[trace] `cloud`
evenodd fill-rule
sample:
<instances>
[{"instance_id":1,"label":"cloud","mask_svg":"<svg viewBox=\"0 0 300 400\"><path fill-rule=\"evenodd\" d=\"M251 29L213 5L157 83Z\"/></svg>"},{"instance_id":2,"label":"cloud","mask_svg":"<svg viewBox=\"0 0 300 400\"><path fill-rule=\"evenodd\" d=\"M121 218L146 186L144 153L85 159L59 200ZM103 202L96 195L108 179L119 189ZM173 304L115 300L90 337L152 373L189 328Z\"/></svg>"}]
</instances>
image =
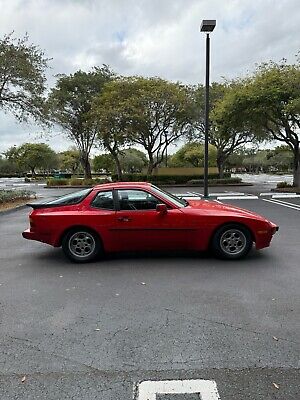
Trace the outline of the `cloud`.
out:
<instances>
[{"instance_id":1,"label":"cloud","mask_svg":"<svg viewBox=\"0 0 300 400\"><path fill-rule=\"evenodd\" d=\"M198 31L202 19L217 19L217 26L211 37L211 75L213 80L220 80L224 77L231 78L244 75L253 70L256 64L272 59L276 61L285 58L292 63L294 55L299 51L300 8L298 0L255 0L209 0L80 0L0 0L1 13L0 18L0 36L14 30L16 36L23 36L27 31L31 41L40 46L52 60L50 64L51 68L48 72L48 82L51 87L55 82L54 75L58 73L71 73L79 69L87 70L96 65L109 64L115 72L126 75L160 76L167 79L189 83L204 83L205 53L205 36ZM11 117L0 115L0 151L7 147L13 137L16 144L22 143L29 132L40 131L37 127L24 127L17 124ZM55 142L60 149L67 144L64 139ZM3 132L4 127L10 134L5 136Z\"/></svg>"}]
</instances>

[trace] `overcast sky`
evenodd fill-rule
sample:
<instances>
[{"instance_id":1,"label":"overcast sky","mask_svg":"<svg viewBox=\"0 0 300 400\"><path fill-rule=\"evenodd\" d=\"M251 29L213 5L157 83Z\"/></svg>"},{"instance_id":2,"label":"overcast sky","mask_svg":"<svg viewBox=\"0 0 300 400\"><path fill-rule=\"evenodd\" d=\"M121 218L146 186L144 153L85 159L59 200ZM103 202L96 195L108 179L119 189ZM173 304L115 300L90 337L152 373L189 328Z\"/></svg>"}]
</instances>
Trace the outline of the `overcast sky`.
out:
<instances>
[{"instance_id":1,"label":"overcast sky","mask_svg":"<svg viewBox=\"0 0 300 400\"><path fill-rule=\"evenodd\" d=\"M278 61L284 57L291 63L300 49L300 0L295 0L0 0L0 37L14 30L16 37L24 36L27 31L31 42L41 47L48 57L52 58L47 74L49 87L55 84L54 75L58 73L72 73L79 69L87 70L96 65L108 64L115 72L126 75L158 76L175 81L181 81L185 83L204 83L205 65L205 36L198 31L202 19L217 19L217 26L211 37L211 70L212 80L219 81L224 78L232 78L246 74L255 68L255 64L270 60ZM40 140L41 129L36 126L22 125L15 122L13 118L0 112L0 152L13 145ZM51 139L42 139L58 151L68 148L71 144L58 133L53 132Z\"/></svg>"}]
</instances>

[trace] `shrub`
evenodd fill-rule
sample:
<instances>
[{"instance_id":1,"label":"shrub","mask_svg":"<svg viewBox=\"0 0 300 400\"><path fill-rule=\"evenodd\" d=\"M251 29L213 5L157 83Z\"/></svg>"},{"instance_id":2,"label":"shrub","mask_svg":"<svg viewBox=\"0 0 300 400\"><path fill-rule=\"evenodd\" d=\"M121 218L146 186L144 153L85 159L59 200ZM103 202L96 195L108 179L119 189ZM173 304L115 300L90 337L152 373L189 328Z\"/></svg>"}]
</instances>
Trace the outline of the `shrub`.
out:
<instances>
[{"instance_id":1,"label":"shrub","mask_svg":"<svg viewBox=\"0 0 300 400\"><path fill-rule=\"evenodd\" d=\"M97 184L107 183L111 181L105 178L86 179L73 177L73 178L69 179L53 178L49 178L47 181L47 186L93 186Z\"/></svg>"},{"instance_id":2,"label":"shrub","mask_svg":"<svg viewBox=\"0 0 300 400\"><path fill-rule=\"evenodd\" d=\"M156 184L184 184L188 183L192 181L203 181L203 175L164 175L154 175L148 176L144 174L140 174L134 173L136 174L123 174L123 180L128 182L141 181L145 181ZM218 179L218 174L208 174L208 178L214 181ZM118 180L118 176L113 173L112 178L113 182ZM224 178L230 178L230 173L226 173Z\"/></svg>"},{"instance_id":3,"label":"shrub","mask_svg":"<svg viewBox=\"0 0 300 400\"><path fill-rule=\"evenodd\" d=\"M285 181L281 182L280 181L277 185L277 188L292 188L293 186L293 185L288 183Z\"/></svg>"},{"instance_id":4,"label":"shrub","mask_svg":"<svg viewBox=\"0 0 300 400\"><path fill-rule=\"evenodd\" d=\"M243 182L241 178L218 178L216 179L210 179L209 178L208 183L213 184L235 184ZM187 184L196 185L202 185L204 184L204 180L202 179L195 179L187 182L189 183Z\"/></svg>"},{"instance_id":5,"label":"shrub","mask_svg":"<svg viewBox=\"0 0 300 400\"><path fill-rule=\"evenodd\" d=\"M28 199L34 196L34 193L30 191L24 190L0 190L0 204L2 204L13 201L21 199Z\"/></svg>"},{"instance_id":6,"label":"shrub","mask_svg":"<svg viewBox=\"0 0 300 400\"><path fill-rule=\"evenodd\" d=\"M68 180L66 179L53 178L49 178L47 181L47 186L63 186L68 185Z\"/></svg>"},{"instance_id":7,"label":"shrub","mask_svg":"<svg viewBox=\"0 0 300 400\"><path fill-rule=\"evenodd\" d=\"M69 180L68 181L68 185L75 186L79 186L83 185L83 183L84 179L80 178L76 178L74 177Z\"/></svg>"}]
</instances>

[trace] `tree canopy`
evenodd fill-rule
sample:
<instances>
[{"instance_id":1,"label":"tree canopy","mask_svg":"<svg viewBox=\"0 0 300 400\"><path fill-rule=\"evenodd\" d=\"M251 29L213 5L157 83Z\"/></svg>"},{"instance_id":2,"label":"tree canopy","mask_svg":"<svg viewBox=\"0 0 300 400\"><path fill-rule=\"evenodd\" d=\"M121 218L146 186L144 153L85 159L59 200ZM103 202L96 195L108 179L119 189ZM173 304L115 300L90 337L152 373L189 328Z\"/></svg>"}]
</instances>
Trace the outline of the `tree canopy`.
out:
<instances>
[{"instance_id":1,"label":"tree canopy","mask_svg":"<svg viewBox=\"0 0 300 400\"><path fill-rule=\"evenodd\" d=\"M203 143L195 142L190 142L181 147L180 149L171 156L169 162L169 166L174 167L202 167L204 164L204 147ZM216 162L217 150L213 145L209 145L209 166L216 166Z\"/></svg>"},{"instance_id":2,"label":"tree canopy","mask_svg":"<svg viewBox=\"0 0 300 400\"><path fill-rule=\"evenodd\" d=\"M167 151L168 146L177 141L191 129L193 104L189 90L184 86L157 78L128 77L116 80L106 85L103 95L106 101L99 99L97 103L98 109L98 118L101 123L99 132L102 139L109 137L114 146L106 147L109 151L116 147L116 143L123 147L129 143L137 144L145 150L149 160L148 173L152 173L154 168L161 163ZM118 151L120 154L121 147Z\"/></svg>"},{"instance_id":3,"label":"tree canopy","mask_svg":"<svg viewBox=\"0 0 300 400\"><path fill-rule=\"evenodd\" d=\"M299 134L300 130L300 64L289 65L284 61L280 63L265 63L258 67L254 75L237 83L238 90L234 87L224 95L223 101L219 104L218 115L219 120L226 120L226 124L232 129L243 130L249 128L255 133L256 137L261 137L263 134L265 138L274 139L287 144L292 150L294 157L293 163L294 175L294 186L300 186L300 138Z\"/></svg>"},{"instance_id":4,"label":"tree canopy","mask_svg":"<svg viewBox=\"0 0 300 400\"><path fill-rule=\"evenodd\" d=\"M56 167L57 167L58 162L56 154L47 144L43 143L25 143L17 147L14 146L7 150L5 154L6 158L11 161L14 162L26 171L26 170L30 170L33 176L35 175L36 169L40 169L44 171L48 171Z\"/></svg>"},{"instance_id":5,"label":"tree canopy","mask_svg":"<svg viewBox=\"0 0 300 400\"><path fill-rule=\"evenodd\" d=\"M91 170L89 158L90 153L95 141L97 131L94 125L90 123L89 114L93 99L97 94L101 93L105 84L113 77L113 72L105 65L100 68L95 67L92 71L88 72L78 71L73 74L68 75L59 75L55 88L53 88L50 94L48 103L51 115L51 120L61 126L66 135L76 146L80 153L80 160L85 173L85 178L91 179Z\"/></svg>"},{"instance_id":6,"label":"tree canopy","mask_svg":"<svg viewBox=\"0 0 300 400\"><path fill-rule=\"evenodd\" d=\"M58 154L59 164L59 168L66 171L69 171L74 174L77 170L80 164L80 155L79 151L75 148L71 148L71 149L61 152Z\"/></svg>"},{"instance_id":7,"label":"tree canopy","mask_svg":"<svg viewBox=\"0 0 300 400\"><path fill-rule=\"evenodd\" d=\"M44 94L46 81L45 72L49 59L45 58L43 51L36 46L30 43L27 36L20 39L15 39L12 33L0 39L0 108L5 112L10 112L20 121L27 121L30 116L37 122L45 122Z\"/></svg>"},{"instance_id":8,"label":"tree canopy","mask_svg":"<svg viewBox=\"0 0 300 400\"><path fill-rule=\"evenodd\" d=\"M258 142L260 140L256 134L251 130L249 126L245 125L241 127L235 127L231 125L227 114L222 112L226 98L226 94L229 92L238 92L241 86L236 83L228 84L230 83L212 83L210 90L210 115L209 138L209 143L215 147L217 151L216 160L219 172L220 178L223 178L225 164L229 156L234 153L237 149L248 143ZM204 137L204 111L205 107L204 98L205 88L200 84L195 90L195 105L197 112L194 116L198 116L195 122L196 131L194 131L192 137Z\"/></svg>"}]
</instances>

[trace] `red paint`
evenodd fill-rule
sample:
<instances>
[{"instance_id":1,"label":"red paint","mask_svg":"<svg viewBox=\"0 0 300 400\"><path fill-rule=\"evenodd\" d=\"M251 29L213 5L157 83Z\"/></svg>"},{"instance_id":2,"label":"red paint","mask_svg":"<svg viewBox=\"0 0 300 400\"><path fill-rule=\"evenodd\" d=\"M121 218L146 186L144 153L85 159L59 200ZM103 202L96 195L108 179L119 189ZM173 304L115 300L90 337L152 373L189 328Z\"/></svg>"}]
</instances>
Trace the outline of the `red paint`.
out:
<instances>
[{"instance_id":1,"label":"red paint","mask_svg":"<svg viewBox=\"0 0 300 400\"><path fill-rule=\"evenodd\" d=\"M40 241L56 247L61 246L61 240L65 232L71 228L78 226L88 228L98 233L103 243L104 249L108 252L115 252L125 250L206 250L215 231L225 223L237 223L245 225L252 233L257 249L268 247L277 226L258 214L240 208L205 200L190 200L187 207L179 207L163 195L158 195L149 183L141 183L125 182L105 184L96 186L80 204L50 207L34 209L30 214L31 228L23 232L23 238ZM93 208L89 205L98 192L120 189L134 189L146 191L159 199L168 206L167 212L159 212L155 210L117 210L113 211Z\"/></svg>"}]
</instances>

